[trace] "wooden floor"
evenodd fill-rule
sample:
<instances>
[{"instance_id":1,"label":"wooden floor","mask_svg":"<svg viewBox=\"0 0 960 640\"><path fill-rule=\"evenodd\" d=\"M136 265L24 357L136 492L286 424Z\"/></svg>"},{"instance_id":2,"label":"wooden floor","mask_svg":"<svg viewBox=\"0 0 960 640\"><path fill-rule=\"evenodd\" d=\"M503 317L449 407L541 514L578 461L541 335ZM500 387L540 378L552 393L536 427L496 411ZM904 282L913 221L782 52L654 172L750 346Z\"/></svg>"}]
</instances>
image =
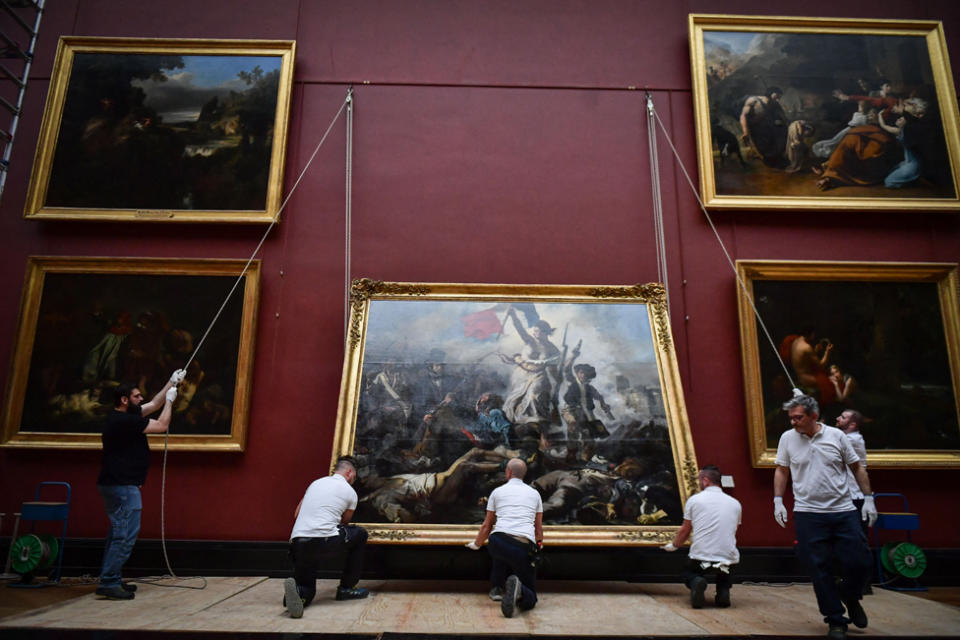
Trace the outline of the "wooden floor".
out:
<instances>
[{"instance_id":1,"label":"wooden floor","mask_svg":"<svg viewBox=\"0 0 960 640\"><path fill-rule=\"evenodd\" d=\"M336 581L318 581L318 599L306 609L302 619L291 619L281 605L282 580L263 577L209 577L203 589L170 588L158 584L200 587L203 581L166 579L156 584L140 584L135 600L119 602L96 598L92 585L38 589L11 589L0 586L0 635L17 630L101 629L151 631L306 634L441 634L509 636L726 636L821 637L826 633L810 585L771 586L734 585L730 609L713 608L711 586L705 609L691 609L687 589L680 584L636 584L612 582L542 582L538 607L508 620L501 615L499 605L488 599L484 582L404 581L362 582L373 592L367 600L338 602L333 599ZM960 636L960 607L898 592L877 589L863 600L871 625L863 631L851 627L850 638L871 636L929 637ZM31 598L43 605L25 609Z\"/></svg>"}]
</instances>

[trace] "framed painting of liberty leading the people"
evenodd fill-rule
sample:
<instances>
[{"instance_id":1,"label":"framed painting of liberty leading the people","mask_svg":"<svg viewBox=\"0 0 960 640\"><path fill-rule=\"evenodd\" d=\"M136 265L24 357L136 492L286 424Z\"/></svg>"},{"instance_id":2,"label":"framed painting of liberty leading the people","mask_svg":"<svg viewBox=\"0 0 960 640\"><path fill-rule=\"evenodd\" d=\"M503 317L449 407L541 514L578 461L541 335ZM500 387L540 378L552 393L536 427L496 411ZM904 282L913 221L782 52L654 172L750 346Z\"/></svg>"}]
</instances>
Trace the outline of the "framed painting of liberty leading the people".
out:
<instances>
[{"instance_id":1,"label":"framed painting of liberty leading the people","mask_svg":"<svg viewBox=\"0 0 960 640\"><path fill-rule=\"evenodd\" d=\"M491 490L505 481L504 468L508 459L519 456L529 464L525 481L542 493L546 542L580 545L639 545L667 543L682 521L682 504L695 489L697 469L661 284L614 287L526 285L390 283L355 279L351 291L351 312L333 456L352 454L357 459L359 504L354 519L368 527L372 541L418 544L451 544L471 541L485 515L485 501Z\"/></svg>"},{"instance_id":2,"label":"framed painting of liberty leading the people","mask_svg":"<svg viewBox=\"0 0 960 640\"><path fill-rule=\"evenodd\" d=\"M791 427L781 406L795 387L818 399L823 423L835 425L839 415L853 411L860 413L859 427L867 445L869 467L960 467L960 323L957 265L938 263L885 263L742 260L736 266L748 293L739 291L740 326L748 424L754 466L773 466L779 435Z\"/></svg>"},{"instance_id":3,"label":"framed painting of liberty leading the people","mask_svg":"<svg viewBox=\"0 0 960 640\"><path fill-rule=\"evenodd\" d=\"M705 206L713 208L761 209L960 210L960 121L942 24L934 21L901 21L690 14L690 44L701 196Z\"/></svg>"}]
</instances>

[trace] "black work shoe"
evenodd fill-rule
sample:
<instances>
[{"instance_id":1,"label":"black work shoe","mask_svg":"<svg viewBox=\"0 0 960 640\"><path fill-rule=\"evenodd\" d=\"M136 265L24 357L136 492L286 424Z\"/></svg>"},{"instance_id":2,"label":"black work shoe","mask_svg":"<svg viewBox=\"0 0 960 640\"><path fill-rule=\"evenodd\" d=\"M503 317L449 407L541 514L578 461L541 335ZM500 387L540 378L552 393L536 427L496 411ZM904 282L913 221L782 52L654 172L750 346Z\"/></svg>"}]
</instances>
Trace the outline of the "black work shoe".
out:
<instances>
[{"instance_id":1,"label":"black work shoe","mask_svg":"<svg viewBox=\"0 0 960 640\"><path fill-rule=\"evenodd\" d=\"M126 590L122 586L106 587L98 586L95 591L96 595L104 597L111 600L134 600L135 594Z\"/></svg>"},{"instance_id":2,"label":"black work shoe","mask_svg":"<svg viewBox=\"0 0 960 640\"><path fill-rule=\"evenodd\" d=\"M858 628L862 629L868 627L868 621L867 616L859 601L855 601L846 604L848 616L853 624Z\"/></svg>"},{"instance_id":3,"label":"black work shoe","mask_svg":"<svg viewBox=\"0 0 960 640\"><path fill-rule=\"evenodd\" d=\"M488 595L491 600L499 602L503 600L504 590L502 587L492 587Z\"/></svg>"},{"instance_id":4,"label":"black work shoe","mask_svg":"<svg viewBox=\"0 0 960 640\"><path fill-rule=\"evenodd\" d=\"M691 591L690 597L692 608L699 609L703 607L705 602L705 591L707 587L707 580L701 576L697 576L692 579L690 587Z\"/></svg>"},{"instance_id":5,"label":"black work shoe","mask_svg":"<svg viewBox=\"0 0 960 640\"><path fill-rule=\"evenodd\" d=\"M730 607L731 604L730 599L730 588L724 589L717 589L715 596L715 606L723 608Z\"/></svg>"},{"instance_id":6,"label":"black work shoe","mask_svg":"<svg viewBox=\"0 0 960 640\"><path fill-rule=\"evenodd\" d=\"M291 618L301 618L304 610L304 603L297 589L296 580L292 577L287 577L284 582L284 598L283 603L289 613Z\"/></svg>"},{"instance_id":7,"label":"black work shoe","mask_svg":"<svg viewBox=\"0 0 960 640\"><path fill-rule=\"evenodd\" d=\"M840 623L830 623L827 637L831 640L847 640L847 625Z\"/></svg>"},{"instance_id":8,"label":"black work shoe","mask_svg":"<svg viewBox=\"0 0 960 640\"><path fill-rule=\"evenodd\" d=\"M507 578L501 602L501 610L503 615L508 618L512 617L516 611L516 605L520 595L521 589L521 585L519 580L516 575L512 575Z\"/></svg>"},{"instance_id":9,"label":"black work shoe","mask_svg":"<svg viewBox=\"0 0 960 640\"><path fill-rule=\"evenodd\" d=\"M336 600L350 600L366 598L369 594L368 589L360 587L346 588L338 586L336 594Z\"/></svg>"},{"instance_id":10,"label":"black work shoe","mask_svg":"<svg viewBox=\"0 0 960 640\"><path fill-rule=\"evenodd\" d=\"M137 585L133 583L127 582L122 582L122 588L126 591L132 593L137 591Z\"/></svg>"}]
</instances>

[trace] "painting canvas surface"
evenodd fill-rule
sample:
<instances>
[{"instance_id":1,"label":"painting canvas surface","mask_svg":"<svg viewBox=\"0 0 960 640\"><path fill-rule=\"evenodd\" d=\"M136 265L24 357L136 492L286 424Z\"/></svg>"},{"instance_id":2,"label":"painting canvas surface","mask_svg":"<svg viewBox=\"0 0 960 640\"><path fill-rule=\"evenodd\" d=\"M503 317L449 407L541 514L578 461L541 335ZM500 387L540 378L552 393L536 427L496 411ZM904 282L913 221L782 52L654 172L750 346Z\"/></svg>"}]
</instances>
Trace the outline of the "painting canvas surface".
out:
<instances>
[{"instance_id":1,"label":"painting canvas surface","mask_svg":"<svg viewBox=\"0 0 960 640\"><path fill-rule=\"evenodd\" d=\"M364 345L352 451L360 463L358 521L413 524L477 524L484 519L486 496L504 481L504 462L515 455L529 461L526 481L542 493L546 525L680 525L682 507L647 304L400 300L371 300Z\"/></svg>"},{"instance_id":2,"label":"painting canvas surface","mask_svg":"<svg viewBox=\"0 0 960 640\"><path fill-rule=\"evenodd\" d=\"M960 450L960 428L937 282L829 282L753 280L755 302L795 383L819 400L823 422L831 425L842 411L854 408L866 417L861 429L869 450L915 449L941 451ZM789 424L780 405L792 395L783 370L772 350L761 344L759 350L767 446L774 447ZM814 301L813 314L797 315L798 301Z\"/></svg>"},{"instance_id":3,"label":"painting canvas surface","mask_svg":"<svg viewBox=\"0 0 960 640\"><path fill-rule=\"evenodd\" d=\"M236 276L138 275L47 273L44 281L21 416L20 433L42 432L65 433L100 433L105 415L113 401L113 389L122 382L136 383L148 400L164 386L173 371L186 365L197 344L233 283ZM232 296L219 320L188 368L175 405L170 432L185 435L231 435L244 297Z\"/></svg>"}]
</instances>

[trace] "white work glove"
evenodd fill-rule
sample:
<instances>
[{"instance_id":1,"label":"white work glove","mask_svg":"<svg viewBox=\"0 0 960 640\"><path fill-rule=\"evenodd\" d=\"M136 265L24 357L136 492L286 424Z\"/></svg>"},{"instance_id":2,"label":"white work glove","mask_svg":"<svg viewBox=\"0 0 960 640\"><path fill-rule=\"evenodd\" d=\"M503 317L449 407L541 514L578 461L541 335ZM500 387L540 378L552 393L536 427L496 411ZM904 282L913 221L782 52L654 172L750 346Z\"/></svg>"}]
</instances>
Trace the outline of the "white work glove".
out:
<instances>
[{"instance_id":1,"label":"white work glove","mask_svg":"<svg viewBox=\"0 0 960 640\"><path fill-rule=\"evenodd\" d=\"M665 551L669 552L673 552L677 550L677 549L676 545L675 547L672 541L661 546L660 548Z\"/></svg>"},{"instance_id":2,"label":"white work glove","mask_svg":"<svg viewBox=\"0 0 960 640\"><path fill-rule=\"evenodd\" d=\"M861 510L862 514L862 519L867 522L868 527L872 527L878 518L878 513L875 504L873 495L864 495L864 503Z\"/></svg>"},{"instance_id":3,"label":"white work glove","mask_svg":"<svg viewBox=\"0 0 960 640\"><path fill-rule=\"evenodd\" d=\"M782 497L776 496L774 499L774 515L775 519L780 526L785 528L787 523L788 515L786 507L784 506Z\"/></svg>"},{"instance_id":4,"label":"white work glove","mask_svg":"<svg viewBox=\"0 0 960 640\"><path fill-rule=\"evenodd\" d=\"M173 372L170 378L170 384L177 385L183 381L186 375L186 371L183 369L178 369Z\"/></svg>"},{"instance_id":5,"label":"white work glove","mask_svg":"<svg viewBox=\"0 0 960 640\"><path fill-rule=\"evenodd\" d=\"M475 551L480 549L480 545L479 547L473 540L465 545L467 548Z\"/></svg>"},{"instance_id":6,"label":"white work glove","mask_svg":"<svg viewBox=\"0 0 960 640\"><path fill-rule=\"evenodd\" d=\"M172 403L176 400L178 393L176 387L172 387L168 389L165 395L166 401Z\"/></svg>"}]
</instances>

